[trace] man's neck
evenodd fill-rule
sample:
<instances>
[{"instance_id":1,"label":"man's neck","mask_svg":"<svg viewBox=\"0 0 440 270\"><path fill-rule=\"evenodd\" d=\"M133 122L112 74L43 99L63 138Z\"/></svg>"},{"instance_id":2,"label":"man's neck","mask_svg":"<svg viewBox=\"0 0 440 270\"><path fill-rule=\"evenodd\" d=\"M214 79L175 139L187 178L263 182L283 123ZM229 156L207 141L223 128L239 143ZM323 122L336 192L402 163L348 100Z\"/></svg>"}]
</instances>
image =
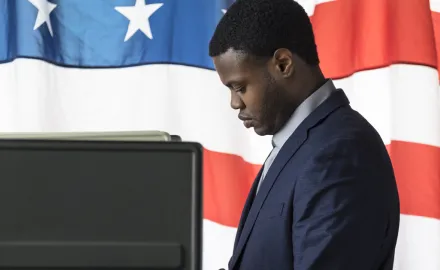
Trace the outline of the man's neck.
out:
<instances>
[{"instance_id":1,"label":"man's neck","mask_svg":"<svg viewBox=\"0 0 440 270\"><path fill-rule=\"evenodd\" d=\"M302 102L306 99L326 83L328 81L327 80L318 65L317 67L313 67L306 70L309 72L304 72L304 73L308 74L303 76L304 80L304 85L299 89L304 89L305 96Z\"/></svg>"},{"instance_id":2,"label":"man's neck","mask_svg":"<svg viewBox=\"0 0 440 270\"><path fill-rule=\"evenodd\" d=\"M304 119L308 117L314 110L336 90L335 86L331 80L325 80L325 82L321 84L306 98L297 106L295 110L290 117L283 126L273 137L273 142L276 146L281 147L288 138L296 129Z\"/></svg>"}]
</instances>

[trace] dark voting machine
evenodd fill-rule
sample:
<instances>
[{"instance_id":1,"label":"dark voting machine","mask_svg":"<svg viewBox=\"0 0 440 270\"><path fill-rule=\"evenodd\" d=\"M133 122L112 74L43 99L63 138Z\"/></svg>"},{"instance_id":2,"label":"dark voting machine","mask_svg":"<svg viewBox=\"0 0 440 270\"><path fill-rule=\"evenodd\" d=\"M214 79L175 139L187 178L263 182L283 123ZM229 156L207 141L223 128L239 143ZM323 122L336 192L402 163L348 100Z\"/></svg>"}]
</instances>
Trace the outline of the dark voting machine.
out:
<instances>
[{"instance_id":1,"label":"dark voting machine","mask_svg":"<svg viewBox=\"0 0 440 270\"><path fill-rule=\"evenodd\" d=\"M133 141L48 139L22 139L0 138L0 269L52 270L83 269L105 269L120 270L124 269L163 270L200 270L202 265L202 147L197 143L170 141Z\"/></svg>"}]
</instances>

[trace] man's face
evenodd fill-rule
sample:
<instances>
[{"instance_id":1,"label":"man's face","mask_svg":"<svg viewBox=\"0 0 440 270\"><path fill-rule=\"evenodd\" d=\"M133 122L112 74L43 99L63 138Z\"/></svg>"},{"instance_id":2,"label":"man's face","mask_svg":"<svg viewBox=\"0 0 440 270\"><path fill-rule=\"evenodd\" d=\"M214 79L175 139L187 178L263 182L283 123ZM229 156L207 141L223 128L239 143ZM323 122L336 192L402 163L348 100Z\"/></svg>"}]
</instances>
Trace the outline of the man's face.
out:
<instances>
[{"instance_id":1,"label":"man's face","mask_svg":"<svg viewBox=\"0 0 440 270\"><path fill-rule=\"evenodd\" d=\"M268 60L265 62L245 55L232 49L223 54L213 58L215 66L221 80L231 91L231 107L239 112L238 116L243 122L246 128L254 127L255 132L259 135L272 135L278 131L287 119L283 109L286 106L287 100L285 92L277 80L277 74L273 74L270 67L272 61Z\"/></svg>"}]
</instances>

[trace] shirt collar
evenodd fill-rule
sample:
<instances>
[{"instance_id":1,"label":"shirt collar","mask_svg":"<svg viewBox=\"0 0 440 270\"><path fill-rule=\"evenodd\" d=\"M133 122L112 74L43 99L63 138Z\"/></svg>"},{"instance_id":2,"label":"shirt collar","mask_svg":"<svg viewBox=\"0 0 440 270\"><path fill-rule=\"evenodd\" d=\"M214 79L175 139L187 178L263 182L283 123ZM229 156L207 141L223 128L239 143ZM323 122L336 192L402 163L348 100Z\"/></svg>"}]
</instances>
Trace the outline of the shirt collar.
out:
<instances>
[{"instance_id":1,"label":"shirt collar","mask_svg":"<svg viewBox=\"0 0 440 270\"><path fill-rule=\"evenodd\" d=\"M281 148L291 135L301 123L305 119L323 102L333 93L336 89L332 80L328 79L325 84L313 93L299 105L285 125L282 128L282 129L275 134L272 139L272 143L273 147Z\"/></svg>"}]
</instances>

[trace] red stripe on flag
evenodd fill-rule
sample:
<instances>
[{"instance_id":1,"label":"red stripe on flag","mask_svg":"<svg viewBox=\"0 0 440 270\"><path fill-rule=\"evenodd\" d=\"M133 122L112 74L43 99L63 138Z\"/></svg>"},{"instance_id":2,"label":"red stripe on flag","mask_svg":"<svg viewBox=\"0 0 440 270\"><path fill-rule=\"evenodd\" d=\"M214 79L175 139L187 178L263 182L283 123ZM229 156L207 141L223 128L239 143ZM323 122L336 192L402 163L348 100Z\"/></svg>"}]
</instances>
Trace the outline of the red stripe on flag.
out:
<instances>
[{"instance_id":1,"label":"red stripe on flag","mask_svg":"<svg viewBox=\"0 0 440 270\"><path fill-rule=\"evenodd\" d=\"M436 12L432 12L431 14L435 38L436 44L436 51L439 52L440 52L440 13ZM440 63L440 53L438 53L437 56L437 63ZM440 67L438 67L439 73L440 76Z\"/></svg>"},{"instance_id":2,"label":"red stripe on flag","mask_svg":"<svg viewBox=\"0 0 440 270\"><path fill-rule=\"evenodd\" d=\"M357 71L389 66L394 63L405 63L418 64L437 67L437 59L429 1L413 0L354 0L339 0L317 5L312 19L316 40L324 74L332 78L340 78L348 76Z\"/></svg>"},{"instance_id":3,"label":"red stripe on flag","mask_svg":"<svg viewBox=\"0 0 440 270\"><path fill-rule=\"evenodd\" d=\"M401 213L435 218L440 219L440 202L438 198L440 191L440 148L421 144L398 141L394 141L387 147L391 156L398 184L401 207ZM234 155L205 150L204 155L204 218L228 226L237 227L243 207L252 183L261 166L248 163L240 157Z\"/></svg>"},{"instance_id":4,"label":"red stripe on flag","mask_svg":"<svg viewBox=\"0 0 440 270\"><path fill-rule=\"evenodd\" d=\"M436 218L440 220L440 202L439 198L440 190L440 148L427 145L398 141L394 141L387 147L392 159L396 177L398 184L401 207L401 213L405 214Z\"/></svg>"},{"instance_id":5,"label":"red stripe on flag","mask_svg":"<svg viewBox=\"0 0 440 270\"><path fill-rule=\"evenodd\" d=\"M208 219L221 224L234 227L238 226L239 221L242 209L245 203L248 193L256 175L257 175L261 165L254 165L247 162L240 157L235 155L211 151L205 149L204 154L204 218Z\"/></svg>"}]
</instances>

